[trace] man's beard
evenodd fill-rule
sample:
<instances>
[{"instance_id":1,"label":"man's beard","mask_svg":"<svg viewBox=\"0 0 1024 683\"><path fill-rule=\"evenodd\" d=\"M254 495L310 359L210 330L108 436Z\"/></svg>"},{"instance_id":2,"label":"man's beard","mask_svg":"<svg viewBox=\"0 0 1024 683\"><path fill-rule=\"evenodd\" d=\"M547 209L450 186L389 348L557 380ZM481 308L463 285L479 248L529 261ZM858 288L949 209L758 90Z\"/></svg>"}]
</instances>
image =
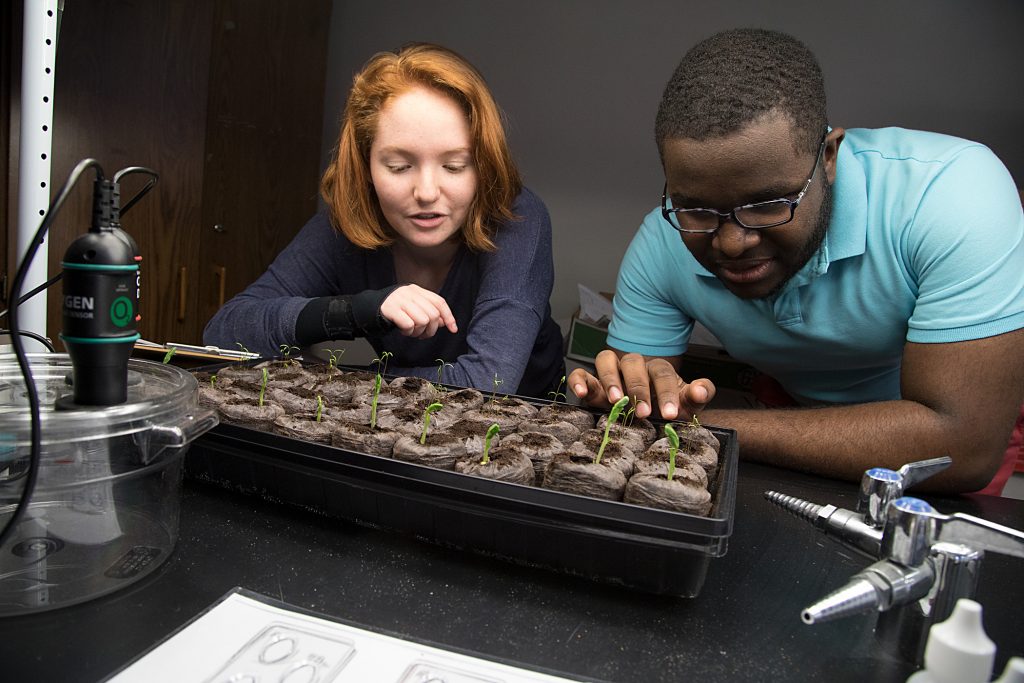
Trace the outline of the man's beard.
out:
<instances>
[{"instance_id":1,"label":"man's beard","mask_svg":"<svg viewBox=\"0 0 1024 683\"><path fill-rule=\"evenodd\" d=\"M761 299L770 299L779 293L792 278L801 270L820 248L827 232L831 216L832 200L831 185L826 182L823 189L823 194L813 230L801 249L798 257L784 278L766 295Z\"/></svg>"}]
</instances>

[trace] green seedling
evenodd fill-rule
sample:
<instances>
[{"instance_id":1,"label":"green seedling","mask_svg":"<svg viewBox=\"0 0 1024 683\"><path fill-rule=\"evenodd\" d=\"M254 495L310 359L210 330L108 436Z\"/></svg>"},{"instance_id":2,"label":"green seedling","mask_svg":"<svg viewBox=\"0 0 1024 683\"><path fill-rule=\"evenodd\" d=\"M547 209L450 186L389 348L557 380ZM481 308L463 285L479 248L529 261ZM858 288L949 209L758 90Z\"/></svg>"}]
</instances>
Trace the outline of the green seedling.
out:
<instances>
[{"instance_id":1,"label":"green seedling","mask_svg":"<svg viewBox=\"0 0 1024 683\"><path fill-rule=\"evenodd\" d=\"M494 422L488 429L485 436L485 440L482 458L479 465L485 465L489 463L489 451L493 437L498 434L500 428L498 424Z\"/></svg>"},{"instance_id":2,"label":"green seedling","mask_svg":"<svg viewBox=\"0 0 1024 683\"><path fill-rule=\"evenodd\" d=\"M287 364L292 364L297 361L289 360L289 357L293 351L296 352L300 352L301 351L300 347L290 345L286 344L281 344L279 348Z\"/></svg>"},{"instance_id":3,"label":"green seedling","mask_svg":"<svg viewBox=\"0 0 1024 683\"><path fill-rule=\"evenodd\" d=\"M440 393L446 392L442 382L444 367L454 367L451 363L447 363L442 359L439 358L434 360L439 364L437 375L437 383L435 388Z\"/></svg>"},{"instance_id":4,"label":"green seedling","mask_svg":"<svg viewBox=\"0 0 1024 683\"><path fill-rule=\"evenodd\" d=\"M166 353L163 358L163 364L168 364L177 351L177 347L171 347Z\"/></svg>"},{"instance_id":5,"label":"green seedling","mask_svg":"<svg viewBox=\"0 0 1024 683\"><path fill-rule=\"evenodd\" d=\"M670 443L669 456L669 463L667 476L667 480L670 481L674 478L676 457L679 447L679 438L677 432L670 424L666 424L664 428L664 432Z\"/></svg>"},{"instance_id":6,"label":"green seedling","mask_svg":"<svg viewBox=\"0 0 1024 683\"><path fill-rule=\"evenodd\" d=\"M325 405L325 402L322 397L319 393L316 397L317 404L315 420L317 423L321 422L322 414L323 409Z\"/></svg>"},{"instance_id":7,"label":"green seedling","mask_svg":"<svg viewBox=\"0 0 1024 683\"><path fill-rule=\"evenodd\" d=\"M346 350L347 349L338 349L332 350L328 349L327 352L329 356L329 361L328 366L330 370L337 367L340 361Z\"/></svg>"},{"instance_id":8,"label":"green seedling","mask_svg":"<svg viewBox=\"0 0 1024 683\"><path fill-rule=\"evenodd\" d=\"M563 402L567 402L566 395L560 391L566 380L566 376L564 374L560 380L559 384L555 391L546 393L547 395L552 396L552 403L557 403L560 396L563 400Z\"/></svg>"},{"instance_id":9,"label":"green seedling","mask_svg":"<svg viewBox=\"0 0 1024 683\"><path fill-rule=\"evenodd\" d=\"M496 372L492 381L493 387L490 402L492 404L496 403L496 398L498 387L504 382L499 378Z\"/></svg>"},{"instance_id":10,"label":"green seedling","mask_svg":"<svg viewBox=\"0 0 1024 683\"><path fill-rule=\"evenodd\" d=\"M384 350L379 357L374 359L370 364L376 364L378 367L378 373L382 376L386 374L387 359L393 356L393 353Z\"/></svg>"},{"instance_id":11,"label":"green seedling","mask_svg":"<svg viewBox=\"0 0 1024 683\"><path fill-rule=\"evenodd\" d=\"M630 407L623 418L623 425L627 427L631 426L633 419L635 415L637 403L636 396L634 396L631 403Z\"/></svg>"},{"instance_id":12,"label":"green seedling","mask_svg":"<svg viewBox=\"0 0 1024 683\"><path fill-rule=\"evenodd\" d=\"M376 426L377 409L378 399L384 374L386 370L387 359L394 355L390 352L386 351L381 353L380 357L374 359L371 364L375 363L378 367L378 371L375 378L371 407L371 421L370 426L373 430Z\"/></svg>"},{"instance_id":13,"label":"green seedling","mask_svg":"<svg viewBox=\"0 0 1024 683\"><path fill-rule=\"evenodd\" d=\"M597 454L594 460L594 464L599 464L604 451L610 440L609 431L618 419L623 409L630 400L628 396L623 396L612 406L607 419L604 434Z\"/></svg>"},{"instance_id":14,"label":"green seedling","mask_svg":"<svg viewBox=\"0 0 1024 683\"><path fill-rule=\"evenodd\" d=\"M240 342L236 342L236 344L239 348L241 352L246 354L250 353L248 349ZM244 362L246 359L243 357L239 357L238 362Z\"/></svg>"},{"instance_id":15,"label":"green seedling","mask_svg":"<svg viewBox=\"0 0 1024 683\"><path fill-rule=\"evenodd\" d=\"M217 375L211 375L210 378L210 384L211 388L214 388L217 379Z\"/></svg>"},{"instance_id":16,"label":"green seedling","mask_svg":"<svg viewBox=\"0 0 1024 683\"><path fill-rule=\"evenodd\" d=\"M262 370L262 378L261 382L258 402L258 406L262 408L264 404L264 397L267 384L268 380L268 371L265 366Z\"/></svg>"},{"instance_id":17,"label":"green seedling","mask_svg":"<svg viewBox=\"0 0 1024 683\"><path fill-rule=\"evenodd\" d=\"M443 408L443 404L435 402L426 407L424 415L424 426L419 441L420 444L425 444L426 438L431 420L431 417L433 413Z\"/></svg>"},{"instance_id":18,"label":"green seedling","mask_svg":"<svg viewBox=\"0 0 1024 683\"><path fill-rule=\"evenodd\" d=\"M371 408L371 415L370 428L375 429L376 425L378 400L382 379L381 373L377 373L375 378Z\"/></svg>"}]
</instances>

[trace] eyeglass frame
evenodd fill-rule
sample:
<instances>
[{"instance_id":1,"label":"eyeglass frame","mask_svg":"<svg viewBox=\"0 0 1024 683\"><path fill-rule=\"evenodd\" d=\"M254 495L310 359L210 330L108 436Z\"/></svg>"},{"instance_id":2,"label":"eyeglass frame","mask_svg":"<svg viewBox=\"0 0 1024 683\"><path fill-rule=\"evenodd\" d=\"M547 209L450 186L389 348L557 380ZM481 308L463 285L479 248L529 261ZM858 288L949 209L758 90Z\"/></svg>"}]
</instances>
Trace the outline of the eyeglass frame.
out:
<instances>
[{"instance_id":1,"label":"eyeglass frame","mask_svg":"<svg viewBox=\"0 0 1024 683\"><path fill-rule=\"evenodd\" d=\"M707 235L713 234L719 230L726 219L730 219L738 225L749 230L759 230L783 225L792 221L795 215L795 211L808 191L812 182L823 154L824 146L829 132L827 128L819 146L811 172L804 186L794 199L782 197L775 199L741 205L734 208L727 212L721 212L715 209L707 208L676 208L668 209L667 204L667 179L664 185L661 203L661 214L671 227L681 233ZM791 215L787 219L766 225L748 226L738 217L737 212L742 210L764 205L785 203L789 205ZM696 230L679 227L670 219L670 214L689 213L699 211L709 212L717 216L718 222L714 228L703 230Z\"/></svg>"}]
</instances>

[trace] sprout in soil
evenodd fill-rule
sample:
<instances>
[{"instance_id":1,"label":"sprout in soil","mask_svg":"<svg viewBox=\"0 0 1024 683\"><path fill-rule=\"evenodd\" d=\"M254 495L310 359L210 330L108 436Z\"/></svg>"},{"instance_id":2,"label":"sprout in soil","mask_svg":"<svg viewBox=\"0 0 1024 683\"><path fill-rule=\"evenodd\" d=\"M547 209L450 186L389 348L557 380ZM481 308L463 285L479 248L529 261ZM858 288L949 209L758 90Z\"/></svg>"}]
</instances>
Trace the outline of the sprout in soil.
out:
<instances>
[{"instance_id":1,"label":"sprout in soil","mask_svg":"<svg viewBox=\"0 0 1024 683\"><path fill-rule=\"evenodd\" d=\"M450 363L446 363L442 358L434 359L439 365L437 373L437 383L435 387L438 392L441 393L445 392L446 390L442 382L443 372L445 367L453 368L454 366Z\"/></svg>"},{"instance_id":2,"label":"sprout in soil","mask_svg":"<svg viewBox=\"0 0 1024 683\"><path fill-rule=\"evenodd\" d=\"M266 387L268 380L268 371L265 366L262 370L262 378L260 388L258 403L258 407L262 408L264 404L264 398Z\"/></svg>"},{"instance_id":3,"label":"sprout in soil","mask_svg":"<svg viewBox=\"0 0 1024 683\"><path fill-rule=\"evenodd\" d=\"M378 373L382 376L386 374L387 359L394 355L388 351L383 351L379 357L374 359L370 364L376 364L378 367Z\"/></svg>"},{"instance_id":4,"label":"sprout in soil","mask_svg":"<svg viewBox=\"0 0 1024 683\"><path fill-rule=\"evenodd\" d=\"M300 347L290 345L286 344L281 344L279 348L287 364L293 364L297 361L289 361L289 357L293 351L296 352L300 352L301 351Z\"/></svg>"},{"instance_id":5,"label":"sprout in soil","mask_svg":"<svg viewBox=\"0 0 1024 683\"><path fill-rule=\"evenodd\" d=\"M613 405L607 418L604 434L593 464L599 464L605 448L610 441L609 432L611 427L617 420L623 409L630 400L628 396L623 396Z\"/></svg>"},{"instance_id":6,"label":"sprout in soil","mask_svg":"<svg viewBox=\"0 0 1024 683\"><path fill-rule=\"evenodd\" d=\"M322 415L322 411L325 405L325 402L322 397L319 393L316 397L317 404L315 420L317 423L321 422Z\"/></svg>"},{"instance_id":7,"label":"sprout in soil","mask_svg":"<svg viewBox=\"0 0 1024 683\"><path fill-rule=\"evenodd\" d=\"M163 358L163 364L168 364L177 351L177 347L171 347L166 353Z\"/></svg>"},{"instance_id":8,"label":"sprout in soil","mask_svg":"<svg viewBox=\"0 0 1024 683\"><path fill-rule=\"evenodd\" d=\"M504 382L499 378L496 372L492 381L493 386L491 400L490 398L490 403L493 404L496 402L496 396L498 387Z\"/></svg>"},{"instance_id":9,"label":"sprout in soil","mask_svg":"<svg viewBox=\"0 0 1024 683\"><path fill-rule=\"evenodd\" d=\"M566 376L564 374L560 380L558 386L555 391L546 393L547 395L552 396L552 403L557 403L560 396L563 400L563 402L567 402L566 395L560 391L566 380Z\"/></svg>"},{"instance_id":10,"label":"sprout in soil","mask_svg":"<svg viewBox=\"0 0 1024 683\"><path fill-rule=\"evenodd\" d=\"M677 432L669 423L664 426L664 432L670 443L669 456L669 463L667 476L667 480L672 481L676 467L676 457L679 446L679 438Z\"/></svg>"},{"instance_id":11,"label":"sprout in soil","mask_svg":"<svg viewBox=\"0 0 1024 683\"><path fill-rule=\"evenodd\" d=\"M420 444L425 444L426 437L428 432L432 414L437 411L443 408L443 404L435 402L426 407L424 415L424 426L419 441Z\"/></svg>"},{"instance_id":12,"label":"sprout in soil","mask_svg":"<svg viewBox=\"0 0 1024 683\"><path fill-rule=\"evenodd\" d=\"M239 348L242 354L246 354L250 353L248 349L240 342L236 342L236 344ZM240 356L238 360L240 362L245 360L245 356Z\"/></svg>"},{"instance_id":13,"label":"sprout in soil","mask_svg":"<svg viewBox=\"0 0 1024 683\"><path fill-rule=\"evenodd\" d=\"M217 379L217 375L211 375L210 378L210 385L212 389L215 385L216 379Z\"/></svg>"},{"instance_id":14,"label":"sprout in soil","mask_svg":"<svg viewBox=\"0 0 1024 683\"><path fill-rule=\"evenodd\" d=\"M336 368L338 364L346 349L338 349L332 350L328 349L327 352L329 355L328 369Z\"/></svg>"},{"instance_id":15,"label":"sprout in soil","mask_svg":"<svg viewBox=\"0 0 1024 683\"><path fill-rule=\"evenodd\" d=\"M488 429L485 436L485 440L482 458L479 465L485 465L489 463L489 452L492 440L495 435L498 434L500 428L498 424L494 422Z\"/></svg>"},{"instance_id":16,"label":"sprout in soil","mask_svg":"<svg viewBox=\"0 0 1024 683\"><path fill-rule=\"evenodd\" d=\"M371 406L371 415L370 428L375 429L376 425L378 400L382 379L381 373L377 373L375 377L372 401Z\"/></svg>"},{"instance_id":17,"label":"sprout in soil","mask_svg":"<svg viewBox=\"0 0 1024 683\"><path fill-rule=\"evenodd\" d=\"M632 423L635 414L637 403L636 396L634 396L631 404L629 409L626 413L624 417L622 422L625 427L629 427Z\"/></svg>"},{"instance_id":18,"label":"sprout in soil","mask_svg":"<svg viewBox=\"0 0 1024 683\"><path fill-rule=\"evenodd\" d=\"M390 352L384 350L379 357L374 359L371 364L375 363L378 367L378 371L376 375L374 384L371 408L371 417L370 428L375 430L376 424L378 399L384 373L386 369L387 359L394 355Z\"/></svg>"}]
</instances>

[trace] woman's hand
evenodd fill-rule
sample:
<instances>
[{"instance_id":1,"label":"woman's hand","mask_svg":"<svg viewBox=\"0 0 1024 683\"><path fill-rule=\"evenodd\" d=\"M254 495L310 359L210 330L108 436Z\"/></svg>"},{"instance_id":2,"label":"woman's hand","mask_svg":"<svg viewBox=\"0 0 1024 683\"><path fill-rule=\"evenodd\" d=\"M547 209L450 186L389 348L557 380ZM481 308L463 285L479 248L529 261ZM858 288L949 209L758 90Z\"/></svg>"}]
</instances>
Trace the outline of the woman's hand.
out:
<instances>
[{"instance_id":1,"label":"woman's hand","mask_svg":"<svg viewBox=\"0 0 1024 683\"><path fill-rule=\"evenodd\" d=\"M625 395L635 400L637 417L649 417L657 404L661 418L672 420L681 416L690 417L700 412L715 395L715 387L709 379L698 379L688 383L678 375L670 358L647 358L638 354L619 354L612 350L604 350L595 359L597 378L579 367L569 375L568 385L577 396L589 405L604 407L613 403ZM652 386L654 398L652 402Z\"/></svg>"},{"instance_id":2,"label":"woman's hand","mask_svg":"<svg viewBox=\"0 0 1024 683\"><path fill-rule=\"evenodd\" d=\"M458 331L456 320L444 298L437 294L414 284L410 284L395 288L380 306L381 315L395 325L403 335L420 339L432 338L440 327L447 328L452 334Z\"/></svg>"}]
</instances>

